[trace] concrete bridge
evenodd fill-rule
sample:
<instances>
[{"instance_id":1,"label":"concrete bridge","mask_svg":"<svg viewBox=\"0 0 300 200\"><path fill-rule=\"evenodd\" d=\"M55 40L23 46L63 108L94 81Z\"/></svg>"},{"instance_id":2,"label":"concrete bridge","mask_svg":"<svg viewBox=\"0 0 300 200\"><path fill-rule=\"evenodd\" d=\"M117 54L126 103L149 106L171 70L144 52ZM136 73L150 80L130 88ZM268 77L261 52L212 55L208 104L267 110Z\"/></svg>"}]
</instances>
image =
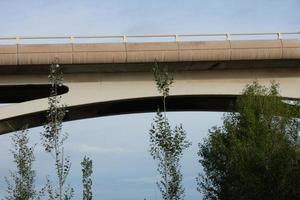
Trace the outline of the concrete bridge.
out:
<instances>
[{"instance_id":1,"label":"concrete bridge","mask_svg":"<svg viewBox=\"0 0 300 200\"><path fill-rule=\"evenodd\" d=\"M235 99L246 85L257 79L261 84L269 85L272 80L279 82L282 96L289 99L300 99L300 41L295 39L285 39L284 36L300 34L300 33L252 33L246 34L240 33L228 34L221 34L158 35L113 36L61 37L0 37L0 103L10 104L0 107L0 134L18 130L26 124L30 127L43 125L47 108L47 99L49 87L47 78L50 64L57 60L63 68L64 74L64 86L60 88L64 103L68 105L67 121L93 117L127 113L150 112L156 110L161 101L156 89L151 70L155 61L162 66L167 66L174 74L175 82L171 89L171 95L168 99L168 111L228 111L232 109ZM257 40L246 38L254 35L259 35L275 37L270 39ZM120 39L120 42L95 42L94 39ZM211 36L224 37L224 40L208 41L202 40ZM81 43L80 39L89 39L91 43ZM246 36L245 40L233 39L239 36ZM141 41L146 38L157 41ZM36 44L35 40L42 40L42 43ZM159 38L165 38L165 41L158 42ZM50 40L52 44L46 44L45 40ZM62 43L59 40L69 40ZM132 41L134 38L140 41Z\"/></svg>"}]
</instances>

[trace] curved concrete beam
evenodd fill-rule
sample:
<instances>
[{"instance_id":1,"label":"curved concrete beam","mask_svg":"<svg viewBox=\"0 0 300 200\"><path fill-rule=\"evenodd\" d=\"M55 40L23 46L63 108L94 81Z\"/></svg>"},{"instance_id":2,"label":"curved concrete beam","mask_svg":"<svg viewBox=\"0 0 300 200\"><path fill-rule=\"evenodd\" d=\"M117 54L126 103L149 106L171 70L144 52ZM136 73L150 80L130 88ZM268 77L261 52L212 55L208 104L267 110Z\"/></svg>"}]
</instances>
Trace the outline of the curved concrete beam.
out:
<instances>
[{"instance_id":1,"label":"curved concrete beam","mask_svg":"<svg viewBox=\"0 0 300 200\"><path fill-rule=\"evenodd\" d=\"M172 70L176 71L174 85L171 89L170 110L200 110L223 111L230 110L236 96L240 94L245 85L257 79L261 84L268 85L272 79L281 84L281 95L287 98L299 99L300 71L300 40L283 40L220 41L184 42L127 43L64 44L46 44L40 45L34 44L0 45L0 85L4 86L9 85L48 84L47 76L49 65L57 58L63 67L65 75L65 85L69 88L69 92L63 95L63 101L70 108L66 120L72 120L92 117L126 113L155 111L159 100L150 68L153 62L167 63ZM43 125L44 114L47 109L47 99L43 98L6 106L0 108L0 134L18 130L27 123L29 127Z\"/></svg>"},{"instance_id":2,"label":"curved concrete beam","mask_svg":"<svg viewBox=\"0 0 300 200\"><path fill-rule=\"evenodd\" d=\"M159 104L159 100L152 74L151 72L133 72L123 73L97 73L65 74L65 85L69 88L69 92L63 95L63 102L68 105L70 111L67 116L66 120L72 120L92 117L126 113L155 111ZM236 96L240 94L245 85L251 83L254 79L265 85L270 85L270 81L274 80L280 83L281 95L287 98L300 99L299 89L300 81L300 68L275 68L271 70L265 69L242 69L220 70L192 71L180 71L175 74L175 80L170 92L170 110L194 110L227 111L231 109ZM42 125L44 119L43 114L47 109L47 99L39 99L2 107L0 109L0 133L4 133L18 130L27 123L31 127ZM47 75L28 75L24 76L16 75L7 75L0 79L0 83L16 82L25 84L30 82L39 83L47 83Z\"/></svg>"}]
</instances>

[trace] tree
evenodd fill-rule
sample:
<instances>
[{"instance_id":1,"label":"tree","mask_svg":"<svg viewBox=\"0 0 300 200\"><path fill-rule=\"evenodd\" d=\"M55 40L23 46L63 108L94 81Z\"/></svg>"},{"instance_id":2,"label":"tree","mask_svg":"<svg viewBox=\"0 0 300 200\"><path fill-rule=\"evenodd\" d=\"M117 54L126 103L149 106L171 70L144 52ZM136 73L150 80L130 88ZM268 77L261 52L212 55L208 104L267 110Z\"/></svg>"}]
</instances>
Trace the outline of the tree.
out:
<instances>
[{"instance_id":1,"label":"tree","mask_svg":"<svg viewBox=\"0 0 300 200\"><path fill-rule=\"evenodd\" d=\"M8 190L7 188L8 195L4 199L11 200L27 200L40 199L43 193L43 189L40 192L36 191L34 183L35 181L35 172L32 168L32 165L35 160L34 153L34 147L29 145L28 130L24 129L23 131L17 132L12 136L12 140L13 150L11 150L14 160L15 165L16 163L16 171L14 172L10 171L11 180L5 176L5 180L8 185Z\"/></svg>"},{"instance_id":2,"label":"tree","mask_svg":"<svg viewBox=\"0 0 300 200\"><path fill-rule=\"evenodd\" d=\"M173 131L166 116L166 98L169 94L169 86L173 83L173 79L171 75L169 75L167 71L162 71L156 62L154 69L154 75L158 91L162 94L163 98L163 102L164 110L163 115L158 108L152 127L149 132L150 138L150 153L154 160L158 160L158 166L157 170L161 176L160 180L157 184L160 191L164 200L180 200L184 198L184 190L181 183L182 181L182 175L180 169L180 159L184 150L190 146L190 142L186 141L186 133L182 127L182 125L176 126Z\"/></svg>"},{"instance_id":3,"label":"tree","mask_svg":"<svg viewBox=\"0 0 300 200\"><path fill-rule=\"evenodd\" d=\"M225 114L222 127L213 127L209 132L209 137L199 144L199 161L203 168L203 173L198 175L197 182L199 191L204 193L204 199L219 200L241 199L248 200L264 199L269 200L300 199L300 154L299 131L300 124L298 119L299 113L296 106L287 105L282 100L278 92L279 88L277 84L274 84L269 88L260 85L256 82L246 87L242 95L237 99L236 108L236 112Z\"/></svg>"},{"instance_id":4,"label":"tree","mask_svg":"<svg viewBox=\"0 0 300 200\"><path fill-rule=\"evenodd\" d=\"M92 181L91 176L93 172L92 167L92 160L89 158L85 156L82 162L81 161L82 170L82 174L83 192L83 200L92 200L93 195L92 194Z\"/></svg>"},{"instance_id":5,"label":"tree","mask_svg":"<svg viewBox=\"0 0 300 200\"><path fill-rule=\"evenodd\" d=\"M68 136L67 134L62 134L62 123L66 113L65 105L61 104L61 96L58 95L58 87L62 86L63 80L63 76L61 68L58 64L52 64L50 68L49 82L51 83L50 98L49 96L48 101L49 107L47 113L47 122L44 128L44 132L41 133L41 140L46 152L51 154L55 161L55 167L56 173L58 180L58 189L54 190L49 180L48 181L47 191L50 199L55 199L64 200L71 199L73 195L73 188L66 185L66 181L70 170L71 164L69 157L66 157L64 151L64 147L63 145Z\"/></svg>"}]
</instances>

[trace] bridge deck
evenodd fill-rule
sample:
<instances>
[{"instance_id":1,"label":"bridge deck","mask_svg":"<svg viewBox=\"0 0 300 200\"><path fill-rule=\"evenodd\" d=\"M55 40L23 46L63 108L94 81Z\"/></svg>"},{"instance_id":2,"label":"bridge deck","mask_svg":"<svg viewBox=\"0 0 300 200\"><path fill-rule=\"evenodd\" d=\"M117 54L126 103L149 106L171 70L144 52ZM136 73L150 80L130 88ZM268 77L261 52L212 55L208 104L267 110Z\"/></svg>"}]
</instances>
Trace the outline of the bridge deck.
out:
<instances>
[{"instance_id":1,"label":"bridge deck","mask_svg":"<svg viewBox=\"0 0 300 200\"><path fill-rule=\"evenodd\" d=\"M184 42L157 42L135 43L115 43L71 44L28 44L0 45L0 66L8 72L14 66L47 65L52 63L56 60L61 64L79 65L82 64L115 64L138 63L165 62L177 63L179 62L222 61L253 60L300 59L300 40L258 40L236 41L227 40L225 41L206 41ZM84 70L82 67L77 70Z\"/></svg>"},{"instance_id":2,"label":"bridge deck","mask_svg":"<svg viewBox=\"0 0 300 200\"><path fill-rule=\"evenodd\" d=\"M176 72L174 85L171 89L171 96L169 100L169 110L179 111L184 110L227 111L232 109L236 96L240 94L245 85L257 80L264 85L269 85L272 80L279 82L282 90L282 95L287 98L300 99L299 89L300 81L300 40L293 40L279 39L275 40L252 40L238 41L234 40L218 41L168 42L138 42L79 44L75 43L65 44L28 44L0 45L0 89L6 93L0 95L0 102L21 102L0 108L0 134L21 129L26 123L30 127L38 126L43 124L47 103L45 88L49 88L46 84L48 83L47 76L50 64L56 61L62 65L65 75L65 87L62 92L64 103L68 105L69 112L65 120L72 120L116 114L154 111L161 102L158 96L150 69L154 62L166 63Z\"/></svg>"}]
</instances>

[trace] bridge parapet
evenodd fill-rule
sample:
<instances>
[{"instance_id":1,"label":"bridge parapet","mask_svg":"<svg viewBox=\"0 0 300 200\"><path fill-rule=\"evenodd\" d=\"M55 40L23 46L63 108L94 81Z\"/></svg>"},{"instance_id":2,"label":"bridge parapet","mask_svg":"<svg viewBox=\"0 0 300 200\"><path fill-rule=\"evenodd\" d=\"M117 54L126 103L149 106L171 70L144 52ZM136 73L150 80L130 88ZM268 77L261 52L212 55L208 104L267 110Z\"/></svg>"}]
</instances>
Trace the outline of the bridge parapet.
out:
<instances>
[{"instance_id":1,"label":"bridge parapet","mask_svg":"<svg viewBox=\"0 0 300 200\"><path fill-rule=\"evenodd\" d=\"M127 39L131 37L143 37L141 36L123 36L124 41L117 43L80 43L52 44L22 44L0 45L0 65L44 65L52 63L57 58L61 64L87 64L110 63L128 63L167 62L211 61L242 60L288 59L300 59L300 41L295 39L281 39L279 34L277 40L229 40L227 35L227 40L221 41L178 41L178 35L175 35L176 40L173 42L128 42ZM151 35L154 37L160 35ZM187 35L191 37L196 35ZM183 34L181 37L187 36Z\"/></svg>"}]
</instances>

